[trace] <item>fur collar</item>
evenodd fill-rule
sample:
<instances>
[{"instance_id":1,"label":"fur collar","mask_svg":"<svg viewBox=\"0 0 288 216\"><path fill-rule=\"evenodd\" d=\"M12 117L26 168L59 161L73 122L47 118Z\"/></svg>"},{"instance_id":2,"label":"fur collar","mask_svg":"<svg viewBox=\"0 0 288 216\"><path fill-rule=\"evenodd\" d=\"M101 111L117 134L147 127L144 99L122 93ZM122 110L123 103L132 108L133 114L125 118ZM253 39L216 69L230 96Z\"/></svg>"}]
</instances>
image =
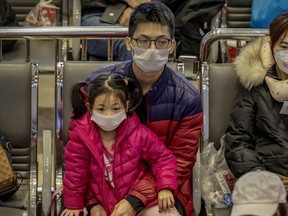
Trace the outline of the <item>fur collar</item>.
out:
<instances>
[{"instance_id":1,"label":"fur collar","mask_svg":"<svg viewBox=\"0 0 288 216\"><path fill-rule=\"evenodd\" d=\"M269 57L265 58L263 58L263 52L262 47L269 42L269 37L261 37L252 42L242 49L239 55L235 60L235 64L234 62L237 77L239 78L241 84L248 90L259 85L263 83L267 71L271 65L272 64L267 65L267 58L272 59L273 62L273 58L269 47Z\"/></svg>"}]
</instances>

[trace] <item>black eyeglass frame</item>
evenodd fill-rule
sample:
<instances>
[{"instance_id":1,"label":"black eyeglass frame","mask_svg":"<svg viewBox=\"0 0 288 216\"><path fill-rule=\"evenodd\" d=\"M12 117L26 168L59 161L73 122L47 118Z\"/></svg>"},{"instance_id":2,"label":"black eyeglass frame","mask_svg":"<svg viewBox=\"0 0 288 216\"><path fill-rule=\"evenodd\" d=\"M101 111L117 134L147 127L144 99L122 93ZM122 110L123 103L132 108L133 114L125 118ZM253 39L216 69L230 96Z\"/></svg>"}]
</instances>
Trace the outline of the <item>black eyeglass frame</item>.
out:
<instances>
[{"instance_id":1,"label":"black eyeglass frame","mask_svg":"<svg viewBox=\"0 0 288 216\"><path fill-rule=\"evenodd\" d=\"M148 49L152 46L151 45L153 41L155 46L157 49L164 49L168 48L171 44L172 43L172 39L164 38L159 38L155 40L153 40L146 38L135 38L131 37L131 40L135 40L138 47L142 49ZM149 41L149 46L145 47L141 46L139 46L139 40L145 40ZM164 47L159 47L158 48L159 44L157 46L157 41L162 41L160 40L165 40L167 41L167 45Z\"/></svg>"}]
</instances>

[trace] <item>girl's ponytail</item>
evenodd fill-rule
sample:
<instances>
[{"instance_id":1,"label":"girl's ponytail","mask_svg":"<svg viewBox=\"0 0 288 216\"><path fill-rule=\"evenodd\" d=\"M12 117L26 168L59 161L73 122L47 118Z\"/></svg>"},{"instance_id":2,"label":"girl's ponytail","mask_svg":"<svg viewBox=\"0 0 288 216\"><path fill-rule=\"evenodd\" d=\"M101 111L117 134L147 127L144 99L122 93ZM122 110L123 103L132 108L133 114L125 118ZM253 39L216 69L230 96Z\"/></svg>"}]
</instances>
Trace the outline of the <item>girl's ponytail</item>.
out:
<instances>
[{"instance_id":1,"label":"girl's ponytail","mask_svg":"<svg viewBox=\"0 0 288 216\"><path fill-rule=\"evenodd\" d=\"M73 115L72 118L75 119L76 119L84 115L87 110L86 104L88 103L87 98L87 94L83 88L86 84L85 82L82 82L74 84L71 90L71 103L73 111Z\"/></svg>"}]
</instances>

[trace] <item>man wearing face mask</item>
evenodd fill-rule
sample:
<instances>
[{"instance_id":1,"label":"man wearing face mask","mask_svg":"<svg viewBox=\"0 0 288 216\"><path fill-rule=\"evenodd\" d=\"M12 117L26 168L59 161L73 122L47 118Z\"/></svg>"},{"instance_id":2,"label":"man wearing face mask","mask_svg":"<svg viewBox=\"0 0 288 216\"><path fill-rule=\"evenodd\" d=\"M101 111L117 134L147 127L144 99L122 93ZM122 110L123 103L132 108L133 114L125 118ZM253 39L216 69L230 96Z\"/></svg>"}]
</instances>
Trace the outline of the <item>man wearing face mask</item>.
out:
<instances>
[{"instance_id":1,"label":"man wearing face mask","mask_svg":"<svg viewBox=\"0 0 288 216\"><path fill-rule=\"evenodd\" d=\"M270 38L261 38L248 45L235 60L235 64L236 74L243 88L239 97L239 101L236 105L232 113L228 128L224 137L224 142L226 151L225 156L228 166L237 178L248 172L259 169L276 173L281 179L288 191L288 12L287 12L276 17L271 23L269 28Z\"/></svg>"},{"instance_id":2,"label":"man wearing face mask","mask_svg":"<svg viewBox=\"0 0 288 216\"><path fill-rule=\"evenodd\" d=\"M174 52L176 43L173 37L175 29L175 22L173 14L168 7L159 2L148 2L140 5L133 10L129 24L129 35L126 39L126 43L127 49L132 52L133 60L120 63L102 68L90 74L87 81L90 81L99 74L108 73L120 74L126 77L132 77L138 81L143 91L143 96L142 103L136 111L142 123L156 133L159 137L173 153L177 160L178 182L178 193L175 199L175 206L181 215L191 216L193 213L192 188L192 169L196 161L196 157L202 124L202 107L201 96L195 87L185 78L167 66L168 56ZM126 197L126 201L117 206L116 215L124 215L133 216L142 209L149 204L155 195L155 182L151 176L147 176L136 184L133 191ZM144 197L142 194L142 185L151 185L151 197ZM91 215L96 211L99 205L93 206L93 199L87 201Z\"/></svg>"}]
</instances>

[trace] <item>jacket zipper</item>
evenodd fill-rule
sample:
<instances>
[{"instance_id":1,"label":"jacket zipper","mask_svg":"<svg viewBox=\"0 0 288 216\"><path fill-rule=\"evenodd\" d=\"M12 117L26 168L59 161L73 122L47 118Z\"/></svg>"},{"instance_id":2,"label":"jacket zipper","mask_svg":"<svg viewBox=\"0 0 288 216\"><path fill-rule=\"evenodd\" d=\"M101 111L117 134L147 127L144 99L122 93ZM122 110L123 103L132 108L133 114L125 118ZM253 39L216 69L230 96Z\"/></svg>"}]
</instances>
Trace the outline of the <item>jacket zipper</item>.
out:
<instances>
[{"instance_id":1,"label":"jacket zipper","mask_svg":"<svg viewBox=\"0 0 288 216\"><path fill-rule=\"evenodd\" d=\"M146 120L146 124L149 129L149 123L150 121L149 122L150 116L149 107L148 109L150 101L149 100L149 92L150 92L149 90L146 94L146 114L147 112Z\"/></svg>"}]
</instances>

